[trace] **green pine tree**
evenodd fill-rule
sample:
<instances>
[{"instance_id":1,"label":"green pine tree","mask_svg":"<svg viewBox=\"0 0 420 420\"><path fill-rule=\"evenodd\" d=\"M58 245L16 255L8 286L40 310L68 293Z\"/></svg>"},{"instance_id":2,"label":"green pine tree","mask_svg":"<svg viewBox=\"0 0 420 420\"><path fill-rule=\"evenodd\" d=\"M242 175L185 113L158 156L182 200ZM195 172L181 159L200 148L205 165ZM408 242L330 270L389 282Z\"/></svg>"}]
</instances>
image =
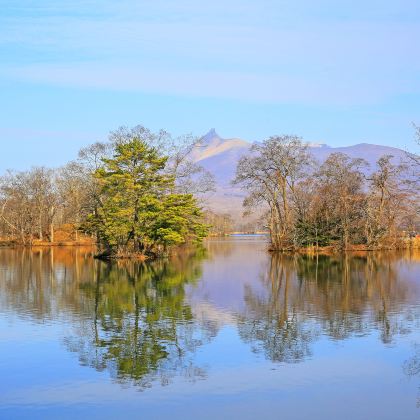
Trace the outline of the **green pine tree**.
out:
<instances>
[{"instance_id":1,"label":"green pine tree","mask_svg":"<svg viewBox=\"0 0 420 420\"><path fill-rule=\"evenodd\" d=\"M113 158L103 160L104 166L93 174L100 184L100 204L95 214L91 214L85 225L88 230L96 232L104 256L130 256L134 255L155 256L167 253L171 247L190 241L200 241L207 233L207 227L201 222L202 214L194 197L190 194L174 194L175 179L164 171L168 158L160 154L158 150L136 137L129 142L116 145Z\"/></svg>"}]
</instances>

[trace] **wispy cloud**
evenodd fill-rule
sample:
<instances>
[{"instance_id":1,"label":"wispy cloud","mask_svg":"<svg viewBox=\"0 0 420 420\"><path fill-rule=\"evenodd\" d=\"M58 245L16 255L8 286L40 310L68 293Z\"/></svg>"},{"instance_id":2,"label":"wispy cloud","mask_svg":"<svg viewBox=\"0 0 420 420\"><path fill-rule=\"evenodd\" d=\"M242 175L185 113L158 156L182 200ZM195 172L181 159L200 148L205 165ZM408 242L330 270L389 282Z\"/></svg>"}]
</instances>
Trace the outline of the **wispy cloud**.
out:
<instances>
[{"instance_id":1,"label":"wispy cloud","mask_svg":"<svg viewBox=\"0 0 420 420\"><path fill-rule=\"evenodd\" d=\"M117 90L186 96L234 99L252 102L331 105L369 104L383 100L397 93L414 92L420 93L420 88L410 75L396 85L384 75L365 75L358 73L357 77L344 73L336 78L331 78L327 72L319 72L310 76L281 70L277 72L255 73L251 71L209 70L194 69L163 68L155 64L146 66L133 62L120 66L97 61L91 62L56 64L38 64L22 66L0 71L2 75L11 78L52 85L99 89L113 91Z\"/></svg>"},{"instance_id":2,"label":"wispy cloud","mask_svg":"<svg viewBox=\"0 0 420 420\"><path fill-rule=\"evenodd\" d=\"M9 54L3 55L1 78L37 83L109 90L130 90L151 93L193 96L203 96L275 103L330 104L362 104L379 102L395 95L420 92L420 46L412 40L420 38L419 25L412 10L416 2L406 1L399 5L381 2L381 13L373 14L373 2L357 2L366 13L356 13L356 5L346 1L339 4L325 0L318 3L316 9L310 1L286 2L266 0L261 2L243 1L200 3L190 0L145 2L73 1L67 2L44 1L42 8L34 1L21 2L26 6L17 7L11 2L1 22L0 49L8 49Z\"/></svg>"},{"instance_id":3,"label":"wispy cloud","mask_svg":"<svg viewBox=\"0 0 420 420\"><path fill-rule=\"evenodd\" d=\"M105 137L108 130L123 124L144 124L156 129L163 127L176 133L192 131L198 136L214 125L226 136L238 136L249 139L263 138L275 133L290 132L334 145L363 142L412 145L414 136L411 121L420 122L420 10L418 0L215 0L207 2L192 0L2 0L0 7L0 143L2 147L0 169L10 166L22 167L34 164L59 164L87 142ZM22 151L21 141L31 146Z\"/></svg>"}]
</instances>

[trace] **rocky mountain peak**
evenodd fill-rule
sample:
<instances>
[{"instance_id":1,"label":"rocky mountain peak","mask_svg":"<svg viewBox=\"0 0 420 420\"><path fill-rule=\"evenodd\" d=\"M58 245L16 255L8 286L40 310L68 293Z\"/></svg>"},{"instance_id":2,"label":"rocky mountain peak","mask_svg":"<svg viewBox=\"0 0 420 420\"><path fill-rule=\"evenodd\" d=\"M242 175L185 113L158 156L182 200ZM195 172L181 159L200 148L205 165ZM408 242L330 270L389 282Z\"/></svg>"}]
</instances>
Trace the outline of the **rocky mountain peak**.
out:
<instances>
[{"instance_id":1,"label":"rocky mountain peak","mask_svg":"<svg viewBox=\"0 0 420 420\"><path fill-rule=\"evenodd\" d=\"M204 146L207 146L216 142L219 143L223 140L218 134L215 129L216 128L211 128L201 139L200 143Z\"/></svg>"}]
</instances>

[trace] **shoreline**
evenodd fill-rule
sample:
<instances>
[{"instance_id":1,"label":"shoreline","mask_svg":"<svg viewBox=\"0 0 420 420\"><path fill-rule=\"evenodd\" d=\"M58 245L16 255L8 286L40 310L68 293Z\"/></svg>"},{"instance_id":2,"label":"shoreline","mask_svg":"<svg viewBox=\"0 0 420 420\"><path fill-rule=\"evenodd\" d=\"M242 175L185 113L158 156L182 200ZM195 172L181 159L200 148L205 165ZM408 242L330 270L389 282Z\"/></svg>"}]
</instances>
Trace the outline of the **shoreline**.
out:
<instances>
[{"instance_id":1,"label":"shoreline","mask_svg":"<svg viewBox=\"0 0 420 420\"><path fill-rule=\"evenodd\" d=\"M398 251L414 249L420 249L420 238L416 238L413 240L408 240L410 243L400 244L397 246L392 246L386 245L374 247L370 247L365 245L351 245L347 248L341 249L333 245L326 246L322 247L304 247L296 249L286 249L282 250L270 249L270 246L268 246L268 253L294 253L312 255L310 254L336 255L341 253L356 252L394 251Z\"/></svg>"},{"instance_id":2,"label":"shoreline","mask_svg":"<svg viewBox=\"0 0 420 420\"><path fill-rule=\"evenodd\" d=\"M22 244L11 241L5 241L0 243L0 248L39 248L62 247L96 247L95 243L91 242L73 241L66 241L44 242L28 244Z\"/></svg>"},{"instance_id":3,"label":"shoreline","mask_svg":"<svg viewBox=\"0 0 420 420\"><path fill-rule=\"evenodd\" d=\"M287 249L281 250L271 249L269 243L266 250L271 254L279 253L309 255L337 255L342 253L361 252L390 251L415 250L420 249L420 238L414 238L392 247L386 245L378 247L369 247L365 245L352 245L345 249L340 249L333 245L321 247L304 247L296 249ZM0 242L0 249L7 249L26 248L30 249L43 248L72 247L87 247L96 248L96 242L87 240L77 241L56 241L52 242L42 241L36 241L31 244L20 244L10 240L4 240ZM128 259L143 260L154 259L143 255L122 255L110 257L99 254L94 258L106 261ZM242 236L237 234L232 235L210 235L204 240L219 238L235 237ZM253 236L266 236L259 234L254 234ZM245 236L251 236L250 234L245 234Z\"/></svg>"}]
</instances>

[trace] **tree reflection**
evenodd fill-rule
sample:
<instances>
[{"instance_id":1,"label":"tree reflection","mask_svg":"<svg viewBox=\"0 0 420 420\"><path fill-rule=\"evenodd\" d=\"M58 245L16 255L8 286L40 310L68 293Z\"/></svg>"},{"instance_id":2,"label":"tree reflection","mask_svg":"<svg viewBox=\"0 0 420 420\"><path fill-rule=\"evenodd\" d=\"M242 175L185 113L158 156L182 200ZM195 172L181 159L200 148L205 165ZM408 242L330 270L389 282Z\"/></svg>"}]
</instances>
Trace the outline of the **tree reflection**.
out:
<instances>
[{"instance_id":1,"label":"tree reflection","mask_svg":"<svg viewBox=\"0 0 420 420\"><path fill-rule=\"evenodd\" d=\"M46 248L41 247L29 249L25 248L19 249L0 249L0 306L2 310L17 313L21 316L28 316L34 321L43 322L48 319L56 319L61 316L79 317L79 315L90 312L86 302L82 300L79 291L79 284L89 278L94 268L93 249L89 247L85 248L81 247L67 248L54 247Z\"/></svg>"},{"instance_id":2,"label":"tree reflection","mask_svg":"<svg viewBox=\"0 0 420 420\"><path fill-rule=\"evenodd\" d=\"M323 331L335 339L346 338L353 334L363 334L367 332L373 327L379 331L381 339L384 343L390 343L396 334L406 332L399 317L392 311L394 305L407 301L409 294L407 283L400 281L395 268L395 263L398 259L397 254L369 254L357 255L345 254L333 257L327 256L318 256L312 257L304 256L296 258L296 270L299 283L305 285L303 292L305 305L312 304L318 317L323 323Z\"/></svg>"},{"instance_id":3,"label":"tree reflection","mask_svg":"<svg viewBox=\"0 0 420 420\"><path fill-rule=\"evenodd\" d=\"M205 377L204 367L195 363L195 355L198 348L212 339L223 325L236 325L243 341L272 361L290 363L300 362L311 356L315 341L324 335L335 341L376 332L383 343L388 344L399 334L405 334L418 320L418 292L404 274L408 265L400 263L407 256L391 253L344 254L339 256L274 254L266 260L266 254L252 260L255 250L252 242L235 249L232 242L227 240L208 245L212 259L206 275L202 276L203 259L209 257L201 250L185 249L170 260L161 260L148 264L130 261L120 261L107 264L94 260L90 249L43 248L31 250L0 250L0 311L14 316L27 317L36 322L54 321L58 324L71 325L72 329L64 341L66 348L76 354L81 364L102 371L106 371L119 383L137 385L140 390L158 381L165 385L176 376L184 376L191 380ZM200 293L194 295L190 287L203 276ZM256 272L262 267L260 277L248 273L247 268L256 267ZM416 362L407 362L406 372L415 372ZM224 281L227 274L233 275L229 281ZM249 259L250 263L241 267Z\"/></svg>"},{"instance_id":4,"label":"tree reflection","mask_svg":"<svg viewBox=\"0 0 420 420\"><path fill-rule=\"evenodd\" d=\"M43 323L47 320L69 319L74 331L64 339L65 346L71 351L77 353L80 363L100 371L107 370L116 381L126 384L132 383L142 387L150 386L156 379L166 385L174 376L182 375L192 380L205 377L205 370L193 363L193 355L197 348L212 338L216 332L194 322L191 308L185 301L185 285L193 284L201 275L202 260L207 256L203 249L185 249L169 260L161 260L149 264L130 261L121 261L108 264L92 259L93 249L73 248L41 248L30 250L26 249L0 250L0 310L27 317L34 321Z\"/></svg>"},{"instance_id":5,"label":"tree reflection","mask_svg":"<svg viewBox=\"0 0 420 420\"><path fill-rule=\"evenodd\" d=\"M122 383L133 383L141 387L149 387L157 378L165 386L174 375L183 375L191 379L205 377L204 369L194 365L192 357L197 347L210 338L204 329L198 328L194 322L190 306L185 303L185 285L194 281L200 277L200 258L196 254L187 258L184 253L184 257L166 261L162 260L149 264L128 261L108 264L97 262L95 268L95 281L82 283L80 287L85 297L94 302L93 316L82 321L75 336L65 338L65 342L69 350L77 352L81 363L101 370L107 369L115 380Z\"/></svg>"},{"instance_id":6,"label":"tree reflection","mask_svg":"<svg viewBox=\"0 0 420 420\"><path fill-rule=\"evenodd\" d=\"M281 362L298 362L311 354L309 343L319 334L315 325L307 325L302 322L298 309L290 299L294 276L293 264L287 264L281 263L284 258L280 255L272 255L267 273L263 273L262 280L268 293L259 295L254 293L250 286L246 287L245 298L248 311L239 324L239 333L242 339L246 342L254 344L253 350L257 352L262 347L266 356L272 361Z\"/></svg>"},{"instance_id":7,"label":"tree reflection","mask_svg":"<svg viewBox=\"0 0 420 420\"><path fill-rule=\"evenodd\" d=\"M261 292L247 285L245 292L247 308L239 323L239 331L243 340L252 344L255 351L263 351L270 360L278 362L298 362L311 355L311 343L321 334L326 335L335 340L341 340L354 335L366 335L374 329L380 331L380 339L386 344L391 342L396 334L406 334L409 330L411 313L396 310L397 306L407 302L410 295L409 285L398 277L395 264L401 256L394 254L373 254L357 255L345 254L337 256L313 255L290 255L277 253L272 255L267 270L261 274L261 280L264 287Z\"/></svg>"}]
</instances>

